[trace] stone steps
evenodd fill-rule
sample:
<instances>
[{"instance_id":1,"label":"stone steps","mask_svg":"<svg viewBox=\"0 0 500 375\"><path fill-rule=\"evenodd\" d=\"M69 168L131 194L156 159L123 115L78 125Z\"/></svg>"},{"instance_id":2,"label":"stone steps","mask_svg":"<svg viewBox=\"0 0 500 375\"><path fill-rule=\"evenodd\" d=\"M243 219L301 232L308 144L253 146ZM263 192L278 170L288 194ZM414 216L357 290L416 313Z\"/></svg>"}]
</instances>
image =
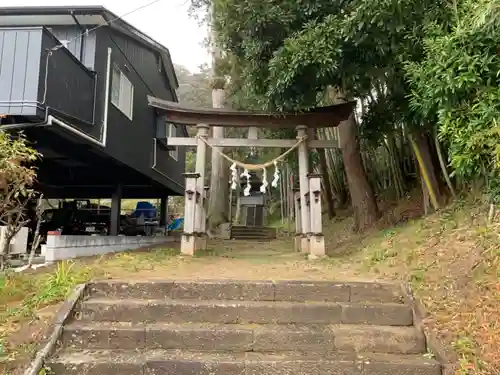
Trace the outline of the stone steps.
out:
<instances>
[{"instance_id":1,"label":"stone steps","mask_svg":"<svg viewBox=\"0 0 500 375\"><path fill-rule=\"evenodd\" d=\"M75 322L64 328L61 345L74 349L90 349L94 350L114 348L129 349L178 349L194 351L262 352L291 351L297 350L318 352L339 351L403 354L417 354L425 351L425 339L423 334L414 327L374 326L354 325L258 325L228 324L188 323L179 324L171 323L132 324L121 322L85 323Z\"/></svg>"},{"instance_id":2,"label":"stone steps","mask_svg":"<svg viewBox=\"0 0 500 375\"><path fill-rule=\"evenodd\" d=\"M199 322L233 324L237 323L248 324L357 324L409 326L413 324L412 312L409 305L390 303L373 303L369 304L357 303L321 302L250 301L190 300L155 300L133 299L121 300L113 299L98 298L85 301L81 304L80 320L90 322L117 321L137 323L146 322L168 321L176 323L193 322Z\"/></svg>"},{"instance_id":3,"label":"stone steps","mask_svg":"<svg viewBox=\"0 0 500 375\"><path fill-rule=\"evenodd\" d=\"M403 303L404 299L401 287L390 283L354 282L347 283L326 281L296 281L292 280L280 281L250 281L228 280L203 280L155 281L134 281L110 280L90 284L89 291L92 298L127 299L163 299L216 300L274 301L295 301L299 302L316 301L332 302Z\"/></svg>"},{"instance_id":4,"label":"stone steps","mask_svg":"<svg viewBox=\"0 0 500 375\"><path fill-rule=\"evenodd\" d=\"M73 319L64 326L56 352L46 363L56 375L116 375L120 374L157 375L313 375L322 374L347 375L441 375L441 364L427 358L425 338L422 332L414 326L411 306L406 303L401 287L385 283L346 283L319 281L227 281L207 280L187 281L130 282L115 280L92 283L87 288L85 298L79 303Z\"/></svg>"},{"instance_id":5,"label":"stone steps","mask_svg":"<svg viewBox=\"0 0 500 375\"><path fill-rule=\"evenodd\" d=\"M277 238L277 232L276 228L268 227L241 226L231 226L231 238L236 239L261 240L269 240Z\"/></svg>"},{"instance_id":6,"label":"stone steps","mask_svg":"<svg viewBox=\"0 0 500 375\"><path fill-rule=\"evenodd\" d=\"M235 354L217 353L153 350L143 351L131 350L69 351L60 352L50 360L49 365L55 374L76 375L194 375L314 375L323 374L344 375L441 375L440 365L436 361L426 359L419 355L405 355L337 353L326 355L322 353L310 353L306 355L294 352L264 353L251 352Z\"/></svg>"}]
</instances>

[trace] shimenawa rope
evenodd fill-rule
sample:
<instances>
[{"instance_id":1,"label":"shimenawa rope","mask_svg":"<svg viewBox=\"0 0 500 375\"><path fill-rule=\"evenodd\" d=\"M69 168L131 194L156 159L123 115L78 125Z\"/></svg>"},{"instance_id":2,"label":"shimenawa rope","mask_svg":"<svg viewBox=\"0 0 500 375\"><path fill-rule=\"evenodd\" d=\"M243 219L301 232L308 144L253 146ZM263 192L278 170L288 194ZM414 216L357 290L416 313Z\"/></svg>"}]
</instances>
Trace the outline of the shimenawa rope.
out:
<instances>
[{"instance_id":1,"label":"shimenawa rope","mask_svg":"<svg viewBox=\"0 0 500 375\"><path fill-rule=\"evenodd\" d=\"M204 137L197 136L197 138L202 140L207 146L211 147L223 157L231 163L236 165L244 169L249 170L261 170L271 166L282 160L289 154L293 151L303 142L307 139L307 135L299 138L296 144L282 154L272 160L262 164L249 164L238 161L233 159L227 155L222 152L219 148L212 147Z\"/></svg>"}]
</instances>

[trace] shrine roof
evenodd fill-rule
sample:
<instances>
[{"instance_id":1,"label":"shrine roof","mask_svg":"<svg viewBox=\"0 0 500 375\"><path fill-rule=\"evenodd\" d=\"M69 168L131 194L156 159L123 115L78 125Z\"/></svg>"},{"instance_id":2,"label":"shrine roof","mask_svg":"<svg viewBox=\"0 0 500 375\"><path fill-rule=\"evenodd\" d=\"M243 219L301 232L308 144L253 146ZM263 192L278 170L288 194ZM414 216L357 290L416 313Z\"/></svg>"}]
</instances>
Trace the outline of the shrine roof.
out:
<instances>
[{"instance_id":1,"label":"shrine roof","mask_svg":"<svg viewBox=\"0 0 500 375\"><path fill-rule=\"evenodd\" d=\"M340 104L316 108L302 112L286 112L274 113L254 111L240 111L229 109L207 108L184 106L176 102L166 101L152 96L148 96L149 105L155 108L162 114L166 116L168 122L186 125L206 124L227 127L247 127L251 126L267 128L293 128L300 125L306 126L310 128L333 127L338 126L340 122L347 120L354 110L356 103L355 101L348 102Z\"/></svg>"}]
</instances>

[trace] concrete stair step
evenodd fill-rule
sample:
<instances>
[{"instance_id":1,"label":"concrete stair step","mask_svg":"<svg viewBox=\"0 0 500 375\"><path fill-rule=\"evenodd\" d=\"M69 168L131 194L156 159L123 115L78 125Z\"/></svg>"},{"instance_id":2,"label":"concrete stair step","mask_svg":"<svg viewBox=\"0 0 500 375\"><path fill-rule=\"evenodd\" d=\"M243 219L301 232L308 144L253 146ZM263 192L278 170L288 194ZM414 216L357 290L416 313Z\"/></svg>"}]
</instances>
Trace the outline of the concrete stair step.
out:
<instances>
[{"instance_id":1,"label":"concrete stair step","mask_svg":"<svg viewBox=\"0 0 500 375\"><path fill-rule=\"evenodd\" d=\"M240 236L235 235L230 237L232 238L230 239L242 241L262 242L267 242L267 243L276 239L275 237L254 236L240 235L242 236Z\"/></svg>"},{"instance_id":2,"label":"concrete stair step","mask_svg":"<svg viewBox=\"0 0 500 375\"><path fill-rule=\"evenodd\" d=\"M390 303L373 303L369 304L355 303L310 302L240 301L191 300L156 300L134 299L119 300L115 299L96 298L87 300L82 303L79 319L83 321L98 322L106 321L127 322L170 322L174 323L195 322L218 323L230 324L232 323L283 324L367 324L374 325L409 326L413 324L412 310L409 305Z\"/></svg>"},{"instance_id":3,"label":"concrete stair step","mask_svg":"<svg viewBox=\"0 0 500 375\"><path fill-rule=\"evenodd\" d=\"M277 238L275 235L266 234L260 233L254 233L250 232L246 233L233 233L232 231L231 236L232 239L247 240L255 240L268 241L268 242Z\"/></svg>"},{"instance_id":4,"label":"concrete stair step","mask_svg":"<svg viewBox=\"0 0 500 375\"><path fill-rule=\"evenodd\" d=\"M259 233L271 235L275 235L276 234L276 230L275 229L271 229L267 230L265 229L251 228L232 228L231 231L235 233Z\"/></svg>"},{"instance_id":5,"label":"concrete stair step","mask_svg":"<svg viewBox=\"0 0 500 375\"><path fill-rule=\"evenodd\" d=\"M278 231L274 228L268 228L248 227L234 227L230 229L235 232L245 233L248 232L254 232L272 234L274 234Z\"/></svg>"},{"instance_id":6,"label":"concrete stair step","mask_svg":"<svg viewBox=\"0 0 500 375\"><path fill-rule=\"evenodd\" d=\"M91 297L99 297L123 299L131 298L136 299L183 299L206 300L242 300L265 301L315 301L350 302L403 303L403 298L401 286L391 283L353 282L346 283L325 281L252 281L226 280L192 280L140 281L106 280L90 284L89 288Z\"/></svg>"},{"instance_id":7,"label":"concrete stair step","mask_svg":"<svg viewBox=\"0 0 500 375\"><path fill-rule=\"evenodd\" d=\"M276 230L270 230L254 229L250 229L234 228L230 230L233 233L238 233L242 234L251 233L257 233L265 235L274 235L276 234Z\"/></svg>"},{"instance_id":8,"label":"concrete stair step","mask_svg":"<svg viewBox=\"0 0 500 375\"><path fill-rule=\"evenodd\" d=\"M105 322L101 323L87 323L75 322L63 328L62 345L69 349L176 349L196 351L261 352L286 351L317 352L333 351L408 354L425 353L425 336L414 327L401 327L357 325L256 325L189 323L180 324L170 323L138 324Z\"/></svg>"},{"instance_id":9,"label":"concrete stair step","mask_svg":"<svg viewBox=\"0 0 500 375\"><path fill-rule=\"evenodd\" d=\"M441 375L441 365L435 361L425 358L421 355L344 354L338 353L329 355L310 353L306 354L281 352L272 354L251 352L237 354L172 351L159 350L141 351L136 350L124 351L113 350L91 351L78 351L64 350L46 362L55 375L171 375L308 375L328 374L339 375Z\"/></svg>"},{"instance_id":10,"label":"concrete stair step","mask_svg":"<svg viewBox=\"0 0 500 375\"><path fill-rule=\"evenodd\" d=\"M275 233L271 233L256 231L231 231L231 235L234 236L250 236L248 237L255 236L259 236L264 237L275 238L276 236L276 234Z\"/></svg>"},{"instance_id":11,"label":"concrete stair step","mask_svg":"<svg viewBox=\"0 0 500 375\"><path fill-rule=\"evenodd\" d=\"M276 232L277 229L273 227L263 226L248 226L234 225L230 228L233 230L256 230L272 232Z\"/></svg>"},{"instance_id":12,"label":"concrete stair step","mask_svg":"<svg viewBox=\"0 0 500 375\"><path fill-rule=\"evenodd\" d=\"M276 228L268 227L254 227L236 226L231 227L231 237L239 239L251 239L255 238L268 239L275 239L277 236L277 232Z\"/></svg>"},{"instance_id":13,"label":"concrete stair step","mask_svg":"<svg viewBox=\"0 0 500 375\"><path fill-rule=\"evenodd\" d=\"M259 233L271 235L276 234L276 230L273 229L269 230L253 228L249 228L245 229L241 228L234 228L230 231L237 233Z\"/></svg>"}]
</instances>

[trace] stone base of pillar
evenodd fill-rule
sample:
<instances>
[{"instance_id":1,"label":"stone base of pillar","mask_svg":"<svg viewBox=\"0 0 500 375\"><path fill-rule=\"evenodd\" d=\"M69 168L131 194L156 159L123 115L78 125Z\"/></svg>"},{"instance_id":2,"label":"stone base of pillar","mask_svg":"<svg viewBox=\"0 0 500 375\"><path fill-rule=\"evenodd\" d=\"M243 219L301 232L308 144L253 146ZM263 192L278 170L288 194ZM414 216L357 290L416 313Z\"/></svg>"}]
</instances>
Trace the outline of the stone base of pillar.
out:
<instances>
[{"instance_id":1,"label":"stone base of pillar","mask_svg":"<svg viewBox=\"0 0 500 375\"><path fill-rule=\"evenodd\" d=\"M327 256L326 251L324 237L323 235L313 235L311 236L310 237L310 258L318 258Z\"/></svg>"},{"instance_id":2,"label":"stone base of pillar","mask_svg":"<svg viewBox=\"0 0 500 375\"><path fill-rule=\"evenodd\" d=\"M300 252L301 250L301 245L302 235L300 234L296 234L294 237L294 249L296 252Z\"/></svg>"},{"instance_id":3,"label":"stone base of pillar","mask_svg":"<svg viewBox=\"0 0 500 375\"><path fill-rule=\"evenodd\" d=\"M309 237L305 235L302 235L300 243L301 241L300 249L302 253L309 253L310 251L309 246L310 240L309 242Z\"/></svg>"},{"instance_id":4,"label":"stone base of pillar","mask_svg":"<svg viewBox=\"0 0 500 375\"><path fill-rule=\"evenodd\" d=\"M196 238L194 235L190 234L189 235L183 234L181 238L181 254L184 255L194 256L195 254L196 246Z\"/></svg>"},{"instance_id":5,"label":"stone base of pillar","mask_svg":"<svg viewBox=\"0 0 500 375\"><path fill-rule=\"evenodd\" d=\"M200 235L196 235L195 238L195 246L196 250L206 250L207 248L207 236L206 234L202 234Z\"/></svg>"}]
</instances>

